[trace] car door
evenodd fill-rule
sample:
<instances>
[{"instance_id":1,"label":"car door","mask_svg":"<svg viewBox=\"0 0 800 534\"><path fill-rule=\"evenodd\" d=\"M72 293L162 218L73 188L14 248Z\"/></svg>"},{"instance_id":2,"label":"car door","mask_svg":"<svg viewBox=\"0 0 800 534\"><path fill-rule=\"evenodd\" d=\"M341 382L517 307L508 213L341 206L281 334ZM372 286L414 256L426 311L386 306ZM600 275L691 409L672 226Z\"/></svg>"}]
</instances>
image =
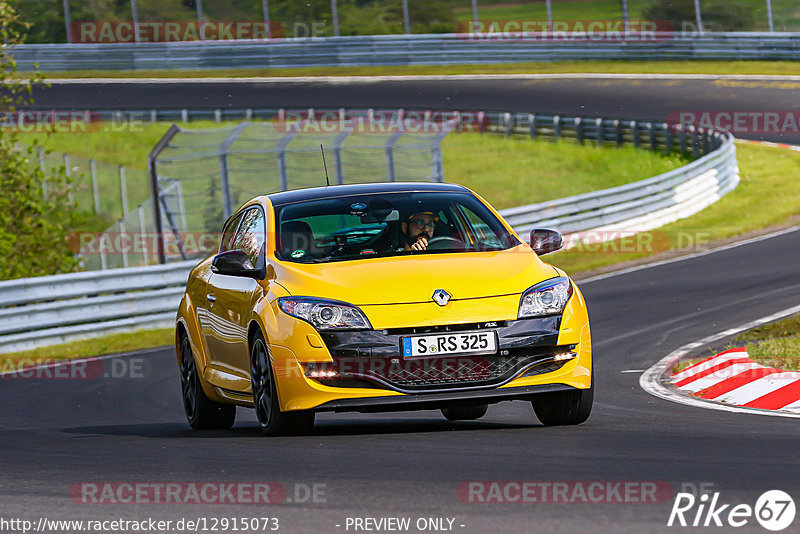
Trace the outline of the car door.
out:
<instances>
[{"instance_id":1,"label":"car door","mask_svg":"<svg viewBox=\"0 0 800 534\"><path fill-rule=\"evenodd\" d=\"M212 364L220 370L240 376L249 376L249 353L247 345L247 324L251 316L251 305L255 292L262 290L257 281L251 278L212 273L207 284L208 320L209 327L206 331L206 343L211 355ZM245 209L233 237L227 243L223 243L222 251L239 249L246 252L254 266L258 264L258 258L265 241L265 221L264 210L259 206Z\"/></svg>"}]
</instances>

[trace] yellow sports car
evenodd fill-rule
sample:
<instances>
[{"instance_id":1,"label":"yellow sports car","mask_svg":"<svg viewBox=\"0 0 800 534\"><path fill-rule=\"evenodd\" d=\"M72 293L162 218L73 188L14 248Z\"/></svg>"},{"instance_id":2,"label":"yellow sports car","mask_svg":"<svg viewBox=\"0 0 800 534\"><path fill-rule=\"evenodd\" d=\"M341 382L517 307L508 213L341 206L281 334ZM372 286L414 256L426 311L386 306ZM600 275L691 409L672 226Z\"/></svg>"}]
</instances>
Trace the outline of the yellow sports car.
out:
<instances>
[{"instance_id":1,"label":"yellow sports car","mask_svg":"<svg viewBox=\"0 0 800 534\"><path fill-rule=\"evenodd\" d=\"M561 248L561 236L550 230L531 231L531 246L526 244L486 201L466 188L455 184L415 183L383 183L335 186L289 191L257 197L245 204L225 224L218 253L200 262L192 271L177 315L176 346L185 412L190 425L195 429L228 428L234 423L236 405L253 407L262 430L268 434L301 433L312 428L316 412L368 412L439 409L448 420L468 420L483 417L489 404L507 400L528 400L544 425L580 424L589 417L593 401L591 341L587 309L579 288L564 272L539 260L539 255Z\"/></svg>"}]
</instances>

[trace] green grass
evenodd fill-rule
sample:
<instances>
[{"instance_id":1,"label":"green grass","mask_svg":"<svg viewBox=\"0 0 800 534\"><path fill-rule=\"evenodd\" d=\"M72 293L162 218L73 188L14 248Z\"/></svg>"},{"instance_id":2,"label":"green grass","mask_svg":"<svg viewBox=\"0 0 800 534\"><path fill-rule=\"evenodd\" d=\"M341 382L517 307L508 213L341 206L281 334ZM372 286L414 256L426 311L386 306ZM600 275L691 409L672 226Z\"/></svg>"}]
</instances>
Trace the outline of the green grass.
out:
<instances>
[{"instance_id":1,"label":"green grass","mask_svg":"<svg viewBox=\"0 0 800 534\"><path fill-rule=\"evenodd\" d=\"M180 70L176 69L123 71L105 70L79 70L46 73L49 79L70 78L193 78L216 77L282 77L426 75L514 74L605 73L636 74L790 75L800 75L800 62L783 61L582 61L495 63L463 65L441 65L342 67L267 68L239 69Z\"/></svg>"},{"instance_id":2,"label":"green grass","mask_svg":"<svg viewBox=\"0 0 800 534\"><path fill-rule=\"evenodd\" d=\"M738 335L734 341L740 345L746 343L747 350L751 359L765 366L794 371L800 371L800 315L796 315L783 320L758 327Z\"/></svg>"},{"instance_id":3,"label":"green grass","mask_svg":"<svg viewBox=\"0 0 800 534\"><path fill-rule=\"evenodd\" d=\"M590 272L624 262L641 260L660 252L671 251L692 252L706 248L716 242L774 226L788 224L800 214L800 182L794 178L800 173L800 153L779 148L740 143L737 147L741 181L736 189L699 213L649 232L643 233L640 240L630 239L625 242L611 242L595 250L569 250L546 256L547 261L573 274Z\"/></svg>"},{"instance_id":4,"label":"green grass","mask_svg":"<svg viewBox=\"0 0 800 534\"><path fill-rule=\"evenodd\" d=\"M174 344L174 328L163 328L165 329L141 330L81 340L15 353L0 354L0 371L10 371L34 364L48 363L59 360L89 357L140 350Z\"/></svg>"},{"instance_id":5,"label":"green grass","mask_svg":"<svg viewBox=\"0 0 800 534\"><path fill-rule=\"evenodd\" d=\"M600 147L587 144L583 146L568 141L557 143L514 138L510 139L488 134L458 134L447 136L442 143L446 181L462 184L476 191L498 209L502 209L620 185L642 179L680 167L689 161L677 156L667 158L651 152L630 147Z\"/></svg>"}]
</instances>

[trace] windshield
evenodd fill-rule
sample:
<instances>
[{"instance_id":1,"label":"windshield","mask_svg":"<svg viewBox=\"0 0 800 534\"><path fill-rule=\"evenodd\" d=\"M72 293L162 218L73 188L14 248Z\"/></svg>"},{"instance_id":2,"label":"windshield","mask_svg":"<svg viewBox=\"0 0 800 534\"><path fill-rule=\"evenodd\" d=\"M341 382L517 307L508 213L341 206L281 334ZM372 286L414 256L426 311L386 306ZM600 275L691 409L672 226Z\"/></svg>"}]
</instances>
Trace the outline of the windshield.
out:
<instances>
[{"instance_id":1,"label":"windshield","mask_svg":"<svg viewBox=\"0 0 800 534\"><path fill-rule=\"evenodd\" d=\"M303 263L351 260L409 254L450 253L502 250L521 244L483 204L469 192L433 192L413 193L404 192L357 195L288 204L276 208L277 231L276 255L282 260Z\"/></svg>"}]
</instances>

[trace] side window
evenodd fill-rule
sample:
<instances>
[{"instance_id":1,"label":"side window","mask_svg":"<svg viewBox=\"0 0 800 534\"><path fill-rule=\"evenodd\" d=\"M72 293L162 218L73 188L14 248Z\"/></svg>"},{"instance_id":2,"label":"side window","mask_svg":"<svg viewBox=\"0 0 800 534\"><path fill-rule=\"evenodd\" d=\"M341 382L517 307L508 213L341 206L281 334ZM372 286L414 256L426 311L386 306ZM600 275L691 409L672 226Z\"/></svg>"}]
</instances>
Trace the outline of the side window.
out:
<instances>
[{"instance_id":1,"label":"side window","mask_svg":"<svg viewBox=\"0 0 800 534\"><path fill-rule=\"evenodd\" d=\"M486 222L468 208L464 206L460 206L462 212L465 216L473 234L474 234L478 242L494 246L500 246L501 242L495 233Z\"/></svg>"},{"instance_id":2,"label":"side window","mask_svg":"<svg viewBox=\"0 0 800 534\"><path fill-rule=\"evenodd\" d=\"M233 243L235 232L242 218L242 214L239 214L231 220L224 228L220 245L220 252L224 252L234 250Z\"/></svg>"},{"instance_id":3,"label":"side window","mask_svg":"<svg viewBox=\"0 0 800 534\"><path fill-rule=\"evenodd\" d=\"M257 265L258 256L265 240L265 222L263 213L260 208L252 208L245 212L240 226L233 240L233 249L239 249L245 251L250 258L253 265Z\"/></svg>"}]
</instances>

